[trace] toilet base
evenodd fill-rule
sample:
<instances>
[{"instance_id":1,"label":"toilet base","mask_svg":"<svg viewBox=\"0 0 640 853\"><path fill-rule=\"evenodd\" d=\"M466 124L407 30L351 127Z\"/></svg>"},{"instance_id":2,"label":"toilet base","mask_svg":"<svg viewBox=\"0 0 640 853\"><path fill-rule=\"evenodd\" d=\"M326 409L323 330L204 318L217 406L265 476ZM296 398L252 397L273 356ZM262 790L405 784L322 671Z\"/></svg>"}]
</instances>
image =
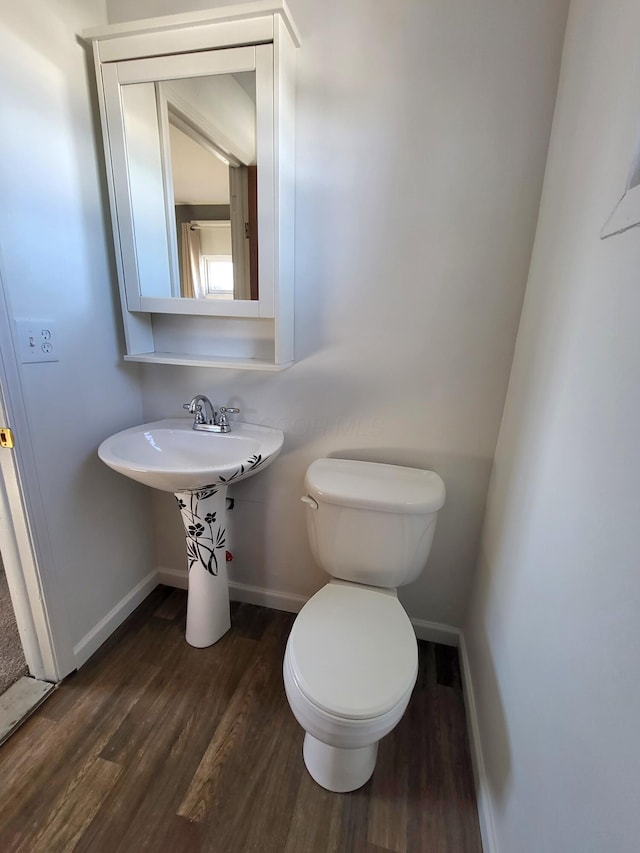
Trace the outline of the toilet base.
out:
<instances>
[{"instance_id":1,"label":"toilet base","mask_svg":"<svg viewBox=\"0 0 640 853\"><path fill-rule=\"evenodd\" d=\"M337 748L324 743L306 732L303 748L304 761L308 771L314 780L325 789L340 793L352 791L362 787L372 775L377 760L378 742L368 746L352 749Z\"/></svg>"}]
</instances>

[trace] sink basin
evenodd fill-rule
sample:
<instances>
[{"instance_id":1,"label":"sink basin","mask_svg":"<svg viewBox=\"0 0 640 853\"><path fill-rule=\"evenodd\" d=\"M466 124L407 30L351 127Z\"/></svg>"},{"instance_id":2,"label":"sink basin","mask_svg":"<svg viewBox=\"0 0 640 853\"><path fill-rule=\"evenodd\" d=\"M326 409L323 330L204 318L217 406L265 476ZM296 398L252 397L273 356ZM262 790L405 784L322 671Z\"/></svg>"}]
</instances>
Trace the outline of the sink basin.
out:
<instances>
[{"instance_id":1,"label":"sink basin","mask_svg":"<svg viewBox=\"0 0 640 853\"><path fill-rule=\"evenodd\" d=\"M233 421L230 433L217 433L193 430L193 419L178 418L161 420L124 430L103 441L98 450L99 458L111 468L148 486L175 494L184 525L188 571L188 587L186 633L187 642L196 647L206 647L218 641L231 627L226 563L231 557L226 518L227 512L226 499L227 487L264 470L279 455L284 439L281 430Z\"/></svg>"},{"instance_id":2,"label":"sink basin","mask_svg":"<svg viewBox=\"0 0 640 853\"><path fill-rule=\"evenodd\" d=\"M193 419L178 418L161 420L127 429L103 441L98 450L99 458L111 468L148 486L169 492L195 491L211 485L234 483L247 478L267 467L278 455L283 443L283 433L279 430L257 425L234 422L230 433L223 434L192 430Z\"/></svg>"}]
</instances>

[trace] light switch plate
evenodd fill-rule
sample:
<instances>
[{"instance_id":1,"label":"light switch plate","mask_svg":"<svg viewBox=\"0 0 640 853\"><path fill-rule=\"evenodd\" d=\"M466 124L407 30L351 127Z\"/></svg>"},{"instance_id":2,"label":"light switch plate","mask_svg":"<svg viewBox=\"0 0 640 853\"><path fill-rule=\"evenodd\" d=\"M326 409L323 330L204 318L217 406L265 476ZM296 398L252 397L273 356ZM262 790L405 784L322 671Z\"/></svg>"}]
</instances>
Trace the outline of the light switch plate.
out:
<instances>
[{"instance_id":1,"label":"light switch plate","mask_svg":"<svg viewBox=\"0 0 640 853\"><path fill-rule=\"evenodd\" d=\"M59 360L58 353L58 343L54 321L49 320L15 319L18 340L19 358L22 363L47 362L55 362Z\"/></svg>"}]
</instances>

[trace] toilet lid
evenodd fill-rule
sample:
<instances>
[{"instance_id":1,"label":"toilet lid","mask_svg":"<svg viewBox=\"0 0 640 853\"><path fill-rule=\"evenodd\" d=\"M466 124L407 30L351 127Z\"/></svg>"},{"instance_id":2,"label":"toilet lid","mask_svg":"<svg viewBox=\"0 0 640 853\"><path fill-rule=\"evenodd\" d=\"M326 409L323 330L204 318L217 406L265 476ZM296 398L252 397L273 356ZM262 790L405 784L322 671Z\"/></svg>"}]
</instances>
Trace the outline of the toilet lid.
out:
<instances>
[{"instance_id":1,"label":"toilet lid","mask_svg":"<svg viewBox=\"0 0 640 853\"><path fill-rule=\"evenodd\" d=\"M429 514L437 512L444 504L446 492L444 483L438 474L432 471L394 465L333 458L320 458L311 463L305 477L305 488L316 501L375 511L414 514Z\"/></svg>"},{"instance_id":2,"label":"toilet lid","mask_svg":"<svg viewBox=\"0 0 640 853\"><path fill-rule=\"evenodd\" d=\"M288 654L298 686L310 701L323 710L346 718L357 719L376 717L389 711L413 688L417 673L417 642L413 628L407 615L394 593L331 581L307 602L295 620L288 643Z\"/></svg>"}]
</instances>

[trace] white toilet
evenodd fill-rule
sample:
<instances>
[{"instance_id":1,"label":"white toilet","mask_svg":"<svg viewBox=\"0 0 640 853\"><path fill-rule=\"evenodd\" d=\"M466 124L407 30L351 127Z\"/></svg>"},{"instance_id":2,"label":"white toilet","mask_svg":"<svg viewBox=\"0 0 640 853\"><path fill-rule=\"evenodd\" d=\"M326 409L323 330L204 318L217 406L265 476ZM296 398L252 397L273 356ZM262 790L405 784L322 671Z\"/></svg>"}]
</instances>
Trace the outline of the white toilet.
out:
<instances>
[{"instance_id":1,"label":"white toilet","mask_svg":"<svg viewBox=\"0 0 640 853\"><path fill-rule=\"evenodd\" d=\"M392 730L406 710L417 676L417 641L410 620L398 599L395 587L415 581L425 566L433 538L437 513L445 501L445 484L435 472L390 465L339 459L318 459L310 465L305 478L308 535L316 562L334 578L308 601L297 616L289 636L283 665L285 692L294 715L306 732L303 751L306 768L318 784L337 793L354 790L366 783L374 771L379 740Z\"/></svg>"}]
</instances>

